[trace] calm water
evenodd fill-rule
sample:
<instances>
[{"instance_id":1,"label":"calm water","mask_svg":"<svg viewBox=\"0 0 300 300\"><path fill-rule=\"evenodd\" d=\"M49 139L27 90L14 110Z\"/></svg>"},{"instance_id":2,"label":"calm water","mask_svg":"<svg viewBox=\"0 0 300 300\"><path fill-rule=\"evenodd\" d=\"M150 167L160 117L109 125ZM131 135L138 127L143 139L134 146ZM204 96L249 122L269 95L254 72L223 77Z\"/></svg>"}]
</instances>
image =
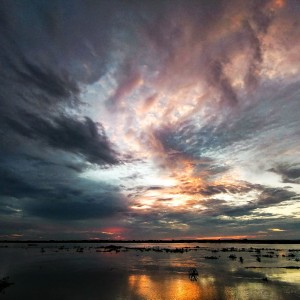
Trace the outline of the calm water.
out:
<instances>
[{"instance_id":1,"label":"calm water","mask_svg":"<svg viewBox=\"0 0 300 300\"><path fill-rule=\"evenodd\" d=\"M103 244L41 244L30 246L26 244L0 244L0 279L7 275L13 284L0 292L0 299L105 299L164 299L168 300L199 299L300 299L300 269L295 268L300 266L300 245L262 245L240 244L198 244L120 244L121 249L105 248ZM193 267L197 268L199 275L197 281L191 281L188 276L188 270ZM235 254L236 259L228 257ZM125 247L142 249L127 249ZM206 258L213 256L217 259ZM181 250L173 252L176 248ZM243 262L239 261L242 256Z\"/></svg>"}]
</instances>

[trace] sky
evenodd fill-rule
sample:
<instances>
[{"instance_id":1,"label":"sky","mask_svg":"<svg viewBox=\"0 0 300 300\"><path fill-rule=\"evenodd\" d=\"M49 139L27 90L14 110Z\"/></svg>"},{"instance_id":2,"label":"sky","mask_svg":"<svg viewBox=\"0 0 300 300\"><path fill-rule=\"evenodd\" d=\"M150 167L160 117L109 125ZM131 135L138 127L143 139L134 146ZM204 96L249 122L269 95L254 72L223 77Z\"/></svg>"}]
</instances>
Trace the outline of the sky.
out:
<instances>
[{"instance_id":1,"label":"sky","mask_svg":"<svg viewBox=\"0 0 300 300\"><path fill-rule=\"evenodd\" d=\"M201 239L208 238L299 239L300 224L300 0L222 0L174 1L2 0L0 7L0 239Z\"/></svg>"}]
</instances>

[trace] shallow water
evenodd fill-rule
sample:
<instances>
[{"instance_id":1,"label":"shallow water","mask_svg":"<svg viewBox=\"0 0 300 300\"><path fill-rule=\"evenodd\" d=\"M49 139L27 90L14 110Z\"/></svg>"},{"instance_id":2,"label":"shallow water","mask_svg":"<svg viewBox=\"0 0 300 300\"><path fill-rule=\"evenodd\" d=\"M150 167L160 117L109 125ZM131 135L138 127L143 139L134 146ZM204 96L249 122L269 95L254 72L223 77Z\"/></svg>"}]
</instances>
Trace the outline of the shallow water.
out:
<instances>
[{"instance_id":1,"label":"shallow water","mask_svg":"<svg viewBox=\"0 0 300 300\"><path fill-rule=\"evenodd\" d=\"M25 244L2 244L0 250L0 277L9 276L14 285L9 286L0 293L0 299L142 299L164 299L168 300L199 299L300 299L300 261L300 245L272 245L230 244L192 244L120 244L121 248L107 247L103 244L40 244L29 246ZM191 267L197 268L199 275L197 281L191 281L187 273ZM230 259L229 255L235 255L237 259ZM208 259L204 257L218 257L215 259ZM238 259L243 256L243 263ZM257 261L257 255L262 261Z\"/></svg>"}]
</instances>

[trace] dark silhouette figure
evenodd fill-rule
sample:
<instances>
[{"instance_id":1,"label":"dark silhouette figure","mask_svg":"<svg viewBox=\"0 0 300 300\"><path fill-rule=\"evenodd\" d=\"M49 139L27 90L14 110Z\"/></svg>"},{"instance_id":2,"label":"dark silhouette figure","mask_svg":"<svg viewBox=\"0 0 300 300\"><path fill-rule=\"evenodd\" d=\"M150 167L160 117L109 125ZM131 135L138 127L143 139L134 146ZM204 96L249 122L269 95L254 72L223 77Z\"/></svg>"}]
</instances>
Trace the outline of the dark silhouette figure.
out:
<instances>
[{"instance_id":1,"label":"dark silhouette figure","mask_svg":"<svg viewBox=\"0 0 300 300\"><path fill-rule=\"evenodd\" d=\"M189 277L191 281L197 281L198 275L199 275L197 269L195 268L191 268L189 271Z\"/></svg>"}]
</instances>

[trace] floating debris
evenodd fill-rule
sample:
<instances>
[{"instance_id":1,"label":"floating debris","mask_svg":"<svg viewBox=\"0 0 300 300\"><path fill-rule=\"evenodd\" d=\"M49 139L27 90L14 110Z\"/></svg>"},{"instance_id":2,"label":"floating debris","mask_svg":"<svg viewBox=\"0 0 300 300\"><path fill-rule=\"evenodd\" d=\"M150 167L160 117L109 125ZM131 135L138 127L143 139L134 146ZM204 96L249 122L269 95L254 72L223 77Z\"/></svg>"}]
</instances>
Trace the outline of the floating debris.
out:
<instances>
[{"instance_id":1,"label":"floating debris","mask_svg":"<svg viewBox=\"0 0 300 300\"><path fill-rule=\"evenodd\" d=\"M290 253L290 255L289 253L287 257L294 258L295 256L295 254L294 253Z\"/></svg>"}]
</instances>

